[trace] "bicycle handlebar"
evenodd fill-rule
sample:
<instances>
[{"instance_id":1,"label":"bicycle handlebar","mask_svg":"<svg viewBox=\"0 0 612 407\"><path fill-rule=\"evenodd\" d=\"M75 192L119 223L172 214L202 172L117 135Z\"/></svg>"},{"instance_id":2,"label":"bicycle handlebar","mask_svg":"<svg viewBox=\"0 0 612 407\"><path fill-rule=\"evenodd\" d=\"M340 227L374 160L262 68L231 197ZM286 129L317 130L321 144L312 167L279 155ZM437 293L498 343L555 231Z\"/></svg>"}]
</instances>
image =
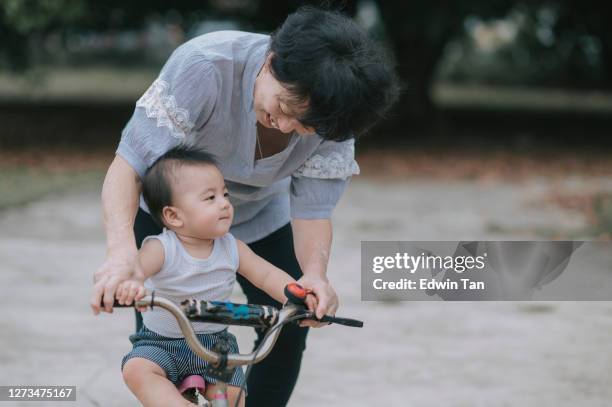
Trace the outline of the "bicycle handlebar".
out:
<instances>
[{"instance_id":1,"label":"bicycle handlebar","mask_svg":"<svg viewBox=\"0 0 612 407\"><path fill-rule=\"evenodd\" d=\"M355 327L363 327L363 321L326 315L318 320L315 315L305 307L305 298L309 292L294 282L285 287L285 294L289 300L280 310L272 306L228 303L229 302L187 300L182 303L180 307L164 297L155 296L155 291L130 305L122 305L115 301L114 307L152 308L158 306L167 310L174 316L190 348L202 359L214 365L218 365L222 359L222 355L206 348L200 343L189 320L236 325L242 325L269 329L272 335L265 335L263 340L258 349L249 354L230 354L226 355L227 366L237 366L255 364L264 359L272 349L281 331L281 326L288 322L291 318L301 313L300 319L307 319L322 322L335 323Z\"/></svg>"},{"instance_id":2,"label":"bicycle handlebar","mask_svg":"<svg viewBox=\"0 0 612 407\"><path fill-rule=\"evenodd\" d=\"M152 308L158 306L167 310L175 317L182 332L190 348L202 359L216 366L221 360L222 356L218 353L208 349L200 343L190 322L183 309L167 299L153 294L144 297L140 300L135 301L134 304L129 306L116 304L117 307L148 307ZM262 342L258 351L247 354L227 354L227 366L237 366L253 364L257 363L265 358L272 349L280 333L280 325L284 324L287 319L297 314L301 311L301 307L294 304L289 304L277 311L277 316L274 323L269 328L274 330L273 334Z\"/></svg>"}]
</instances>

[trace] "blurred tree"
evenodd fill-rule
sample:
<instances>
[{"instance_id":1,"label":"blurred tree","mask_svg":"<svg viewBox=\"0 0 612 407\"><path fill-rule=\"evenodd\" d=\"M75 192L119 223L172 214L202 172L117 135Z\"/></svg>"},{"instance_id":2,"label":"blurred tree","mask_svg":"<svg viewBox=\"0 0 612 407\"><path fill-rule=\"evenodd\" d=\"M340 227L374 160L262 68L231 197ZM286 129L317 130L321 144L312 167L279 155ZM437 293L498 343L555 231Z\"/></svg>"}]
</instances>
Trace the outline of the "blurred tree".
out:
<instances>
[{"instance_id":1,"label":"blurred tree","mask_svg":"<svg viewBox=\"0 0 612 407\"><path fill-rule=\"evenodd\" d=\"M575 44L560 48L560 52L567 52L565 78L565 84L574 85L586 61L593 63L592 53L599 54L603 75L602 82L608 86L612 85L612 28L610 24L612 9L595 0L455 0L451 1L421 0L399 1L368 0L378 5L386 38L394 51L399 73L405 83L402 101L397 105L404 115L409 114L416 118L427 117L433 110L429 95L436 68L449 41L463 33L466 17L475 16L483 20L503 17L518 6L536 9L546 5L556 10L557 16L552 29L556 38L571 38L563 44ZM22 70L28 66L29 46L40 46L46 35L52 32L62 34L90 30L116 30L141 28L152 15L166 15L171 9L184 27L193 21L187 16L199 16L208 19L230 19L241 23L244 27L258 31L270 31L277 27L291 11L304 4L321 5L321 1L290 0L281 2L269 0L177 0L171 3L165 0L107 0L103 1L83 0L2 0L0 12L0 54L13 70ZM325 1L326 6L339 9L354 16L360 4L360 0Z\"/></svg>"},{"instance_id":2,"label":"blurred tree","mask_svg":"<svg viewBox=\"0 0 612 407\"><path fill-rule=\"evenodd\" d=\"M442 56L448 42L462 32L464 19L468 16L475 15L488 18L505 15L515 2L510 0L450 1L413 0L409 1L389 1L377 0L385 26L387 36L394 50L399 73L404 82L404 91L400 104L403 113L422 118L430 115L433 110L430 97L430 92L436 67Z\"/></svg>"},{"instance_id":3,"label":"blurred tree","mask_svg":"<svg viewBox=\"0 0 612 407\"><path fill-rule=\"evenodd\" d=\"M86 4L84 0L3 0L0 12L0 37L2 41L0 45L0 54L4 53L9 67L15 70L25 69L28 65L29 50L27 45L29 38L42 35L54 27L72 24L85 16Z\"/></svg>"},{"instance_id":4,"label":"blurred tree","mask_svg":"<svg viewBox=\"0 0 612 407\"><path fill-rule=\"evenodd\" d=\"M65 37L66 33L84 31L134 29L142 28L152 16L174 13L178 24L186 25L190 22L184 17L191 16L203 19L227 19L236 21L257 31L269 31L274 29L285 19L287 15L301 5L314 2L291 0L281 2L268 0L253 1L249 0L178 0L171 3L165 0L107 0L103 1L83 0L1 0L0 7L0 56L4 55L5 67L15 71L21 71L30 66L30 46L40 46L39 41L53 31Z\"/></svg>"},{"instance_id":5,"label":"blurred tree","mask_svg":"<svg viewBox=\"0 0 612 407\"><path fill-rule=\"evenodd\" d=\"M554 29L556 37L575 37L571 51L572 56L568 64L568 83L572 84L573 78L578 77L577 72L588 58L584 58L584 52L589 53L589 44L584 40L591 40L591 47L595 47L599 59L600 69L603 73L600 85L609 89L612 88L612 27L610 23L612 19L612 9L609 3L595 0L560 0L551 3L557 6L558 17Z\"/></svg>"},{"instance_id":6,"label":"blurred tree","mask_svg":"<svg viewBox=\"0 0 612 407\"><path fill-rule=\"evenodd\" d=\"M610 39L605 40L606 30L597 31L602 24L586 27L585 23L590 18L580 18L563 27L568 10L563 10L562 5L549 2L523 2L515 5L507 15L500 19L485 19L475 16L470 16L464 21L465 33L452 40L437 70L437 78L454 83L485 83L509 86L542 86L598 89L604 87L609 87L609 77L606 73L605 53L610 51L604 48L611 43Z\"/></svg>"},{"instance_id":7,"label":"blurred tree","mask_svg":"<svg viewBox=\"0 0 612 407\"><path fill-rule=\"evenodd\" d=\"M432 111L430 92L436 68L449 41L463 34L463 25L467 17L476 17L484 21L505 17L510 11L519 9L528 14L534 15L545 9L554 10L555 15L551 25L556 43L549 46L547 52L557 52L557 58L545 58L540 52L533 63L549 63L553 60L559 63L555 70L564 72L555 79L555 86L612 88L612 25L612 8L605 3L594 0L550 0L546 1L526 0L505 0L433 1L422 0L400 1L377 0L388 38L395 52L399 73L404 81L404 92L400 107L403 115L408 114L418 117L427 117ZM532 52L537 38L528 38L523 32L517 46L531 47ZM529 35L538 34L533 30ZM598 71L602 75L593 75Z\"/></svg>"},{"instance_id":8,"label":"blurred tree","mask_svg":"<svg viewBox=\"0 0 612 407\"><path fill-rule=\"evenodd\" d=\"M182 0L171 3L164 0L133 0L129 1L117 0L94 1L88 0L2 0L0 12L0 35L2 39L0 46L0 54L6 54L9 69L20 71L30 66L29 46L41 46L39 41L53 31L65 37L66 33L82 30L113 30L141 28L152 15L168 13L167 12L174 9L178 15L211 9L211 1L201 0Z\"/></svg>"}]
</instances>

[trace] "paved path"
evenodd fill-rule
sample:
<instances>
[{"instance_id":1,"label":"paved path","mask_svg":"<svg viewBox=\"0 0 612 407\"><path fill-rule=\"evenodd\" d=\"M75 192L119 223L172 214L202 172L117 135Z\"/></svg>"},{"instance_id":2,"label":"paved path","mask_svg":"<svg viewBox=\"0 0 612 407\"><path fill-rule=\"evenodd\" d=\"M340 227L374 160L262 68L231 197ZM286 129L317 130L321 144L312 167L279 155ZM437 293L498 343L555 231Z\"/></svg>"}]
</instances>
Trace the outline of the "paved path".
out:
<instances>
[{"instance_id":1,"label":"paved path","mask_svg":"<svg viewBox=\"0 0 612 407\"><path fill-rule=\"evenodd\" d=\"M366 320L365 328L360 331L338 326L311 331L301 377L290 406L481 406L609 406L612 399L612 303L589 303L377 303L360 301L360 240L430 240L513 239L530 238L523 230L536 227L568 231L585 225L581 215L531 204L552 188L546 179L523 184L478 184L470 182L386 182L354 180L335 212L335 243L329 273L342 299L341 314ZM100 221L99 192L92 188L54 197L0 214L0 310L0 384L49 384L78 386L78 406L129 406L138 404L121 381L119 366L122 355L131 348L127 338L133 327L133 313L123 310L94 318L87 307L92 273L104 258L104 244ZM579 191L586 184L612 190L606 180L567 180L565 187ZM237 331L242 349L249 349L253 334L243 329ZM55 407L76 405L72 403L51 403ZM239 291L233 299L243 301ZM43 403L22 403L30 407Z\"/></svg>"}]
</instances>

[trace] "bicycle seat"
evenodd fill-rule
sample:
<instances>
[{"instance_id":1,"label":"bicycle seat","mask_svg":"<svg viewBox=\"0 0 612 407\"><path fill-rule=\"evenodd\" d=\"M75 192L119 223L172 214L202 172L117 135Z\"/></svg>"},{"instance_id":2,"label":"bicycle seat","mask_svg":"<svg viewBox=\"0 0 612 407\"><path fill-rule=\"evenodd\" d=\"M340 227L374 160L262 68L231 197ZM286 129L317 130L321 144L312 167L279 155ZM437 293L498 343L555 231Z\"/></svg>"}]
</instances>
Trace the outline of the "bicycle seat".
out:
<instances>
[{"instance_id":1,"label":"bicycle seat","mask_svg":"<svg viewBox=\"0 0 612 407\"><path fill-rule=\"evenodd\" d=\"M197 389L203 395L206 387L205 381L202 376L196 375L191 375L184 378L177 387L180 393L182 394L186 391L190 389Z\"/></svg>"}]
</instances>

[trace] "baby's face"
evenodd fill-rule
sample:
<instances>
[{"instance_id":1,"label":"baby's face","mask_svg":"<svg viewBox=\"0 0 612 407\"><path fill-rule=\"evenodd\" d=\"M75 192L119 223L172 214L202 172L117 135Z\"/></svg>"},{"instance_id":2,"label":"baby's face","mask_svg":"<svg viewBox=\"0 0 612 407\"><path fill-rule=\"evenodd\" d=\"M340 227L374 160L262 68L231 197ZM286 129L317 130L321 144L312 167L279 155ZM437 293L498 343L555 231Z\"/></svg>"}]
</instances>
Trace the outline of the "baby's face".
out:
<instances>
[{"instance_id":1,"label":"baby's face","mask_svg":"<svg viewBox=\"0 0 612 407\"><path fill-rule=\"evenodd\" d=\"M189 164L178 167L174 175L175 181L172 186L173 206L177 208L185 224L185 231L194 237L205 239L210 239L221 236L228 232L232 223L233 215L233 208L229 201L228 192L221 172L213 165L198 164L196 165Z\"/></svg>"}]
</instances>

